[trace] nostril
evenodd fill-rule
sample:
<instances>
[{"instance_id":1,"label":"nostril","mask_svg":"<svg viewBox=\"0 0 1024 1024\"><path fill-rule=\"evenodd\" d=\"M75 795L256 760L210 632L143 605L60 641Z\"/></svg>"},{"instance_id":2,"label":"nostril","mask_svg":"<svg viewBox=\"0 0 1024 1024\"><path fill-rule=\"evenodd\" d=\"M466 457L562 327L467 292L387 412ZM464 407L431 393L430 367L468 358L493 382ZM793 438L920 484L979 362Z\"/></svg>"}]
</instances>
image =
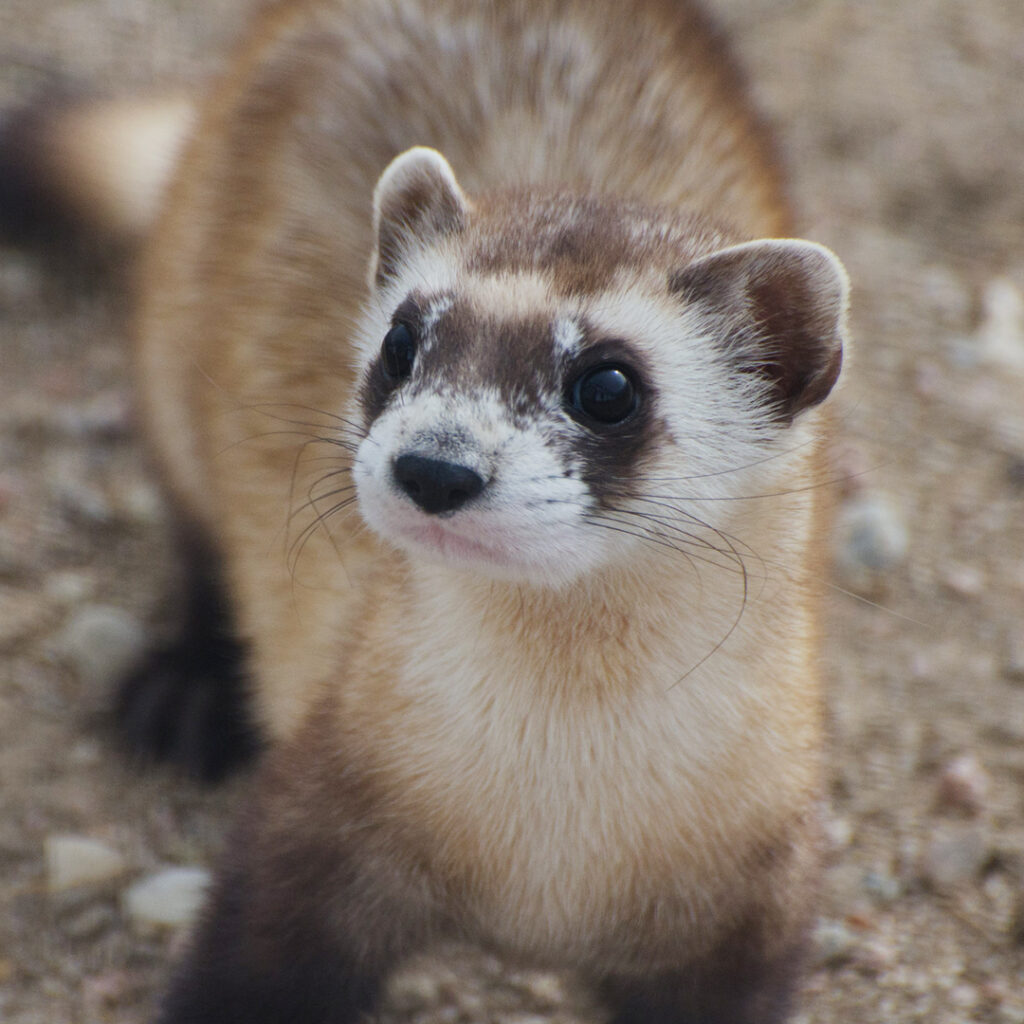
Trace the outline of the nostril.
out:
<instances>
[{"instance_id":1,"label":"nostril","mask_svg":"<svg viewBox=\"0 0 1024 1024\"><path fill-rule=\"evenodd\" d=\"M393 476L400 489L422 510L432 515L456 511L479 494L485 488L485 481L476 471L466 466L432 458L412 454L399 456L393 463Z\"/></svg>"}]
</instances>

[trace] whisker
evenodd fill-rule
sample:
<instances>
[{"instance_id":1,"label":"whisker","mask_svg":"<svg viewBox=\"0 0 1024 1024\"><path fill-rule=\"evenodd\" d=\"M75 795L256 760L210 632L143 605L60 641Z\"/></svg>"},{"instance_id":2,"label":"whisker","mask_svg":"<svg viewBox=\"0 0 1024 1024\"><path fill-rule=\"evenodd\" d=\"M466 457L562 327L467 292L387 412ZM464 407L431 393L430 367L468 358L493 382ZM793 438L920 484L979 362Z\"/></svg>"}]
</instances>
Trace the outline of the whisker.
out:
<instances>
[{"instance_id":1,"label":"whisker","mask_svg":"<svg viewBox=\"0 0 1024 1024\"><path fill-rule=\"evenodd\" d=\"M333 517L339 512L353 505L356 500L355 495L334 504L331 508L317 514L313 520L302 529L288 549L287 556L290 571L293 577L303 550L310 539L318 529L324 529L339 559L343 561L341 554L333 535L327 525L328 520ZM310 503L316 508L315 502Z\"/></svg>"},{"instance_id":2,"label":"whisker","mask_svg":"<svg viewBox=\"0 0 1024 1024\"><path fill-rule=\"evenodd\" d=\"M741 562L732 564L719 562L705 554L701 554L640 525L632 526L619 520L609 519L606 513L588 513L583 516L584 520L605 529L638 539L672 551L686 558L694 567L697 562L740 576L746 576ZM727 556L729 552L711 548L714 552Z\"/></svg>"}]
</instances>

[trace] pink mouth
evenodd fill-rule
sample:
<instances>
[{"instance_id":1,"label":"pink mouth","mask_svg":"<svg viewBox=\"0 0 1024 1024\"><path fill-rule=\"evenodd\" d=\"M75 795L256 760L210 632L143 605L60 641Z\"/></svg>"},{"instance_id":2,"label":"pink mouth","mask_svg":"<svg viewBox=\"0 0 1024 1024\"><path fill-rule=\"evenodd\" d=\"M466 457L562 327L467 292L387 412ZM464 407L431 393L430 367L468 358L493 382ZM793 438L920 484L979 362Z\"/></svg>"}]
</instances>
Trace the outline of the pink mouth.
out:
<instances>
[{"instance_id":1,"label":"pink mouth","mask_svg":"<svg viewBox=\"0 0 1024 1024\"><path fill-rule=\"evenodd\" d=\"M409 534L420 544L432 548L447 558L503 563L510 562L509 552L503 547L492 546L446 529L440 523L432 523L409 530Z\"/></svg>"}]
</instances>

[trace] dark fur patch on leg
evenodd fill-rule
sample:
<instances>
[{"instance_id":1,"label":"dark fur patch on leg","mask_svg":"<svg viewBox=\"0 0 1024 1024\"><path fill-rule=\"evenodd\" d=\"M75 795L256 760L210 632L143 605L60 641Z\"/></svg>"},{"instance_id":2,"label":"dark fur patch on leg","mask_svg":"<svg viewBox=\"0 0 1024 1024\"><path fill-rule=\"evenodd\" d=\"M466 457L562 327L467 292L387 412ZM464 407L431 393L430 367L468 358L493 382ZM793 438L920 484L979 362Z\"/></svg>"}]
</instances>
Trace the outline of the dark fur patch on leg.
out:
<instances>
[{"instance_id":1,"label":"dark fur patch on leg","mask_svg":"<svg viewBox=\"0 0 1024 1024\"><path fill-rule=\"evenodd\" d=\"M229 871L222 874L192 948L177 973L157 1016L157 1024L349 1024L363 1019L376 1000L380 975L349 962L328 938L323 925L312 912L301 919L289 914L272 933L260 927L261 905L274 899L272 895L261 891L252 872L247 869L245 847L249 840L234 843L229 853L236 862ZM273 880L287 890L293 879Z\"/></svg>"},{"instance_id":2,"label":"dark fur patch on leg","mask_svg":"<svg viewBox=\"0 0 1024 1024\"><path fill-rule=\"evenodd\" d=\"M131 752L174 764L196 778L213 783L252 757L258 747L256 730L249 710L244 669L245 647L236 636L216 554L194 531L188 531L182 546L185 554L187 593L185 615L179 634L167 645L152 649L120 684L115 701L115 722Z\"/></svg>"},{"instance_id":3,"label":"dark fur patch on leg","mask_svg":"<svg viewBox=\"0 0 1024 1024\"><path fill-rule=\"evenodd\" d=\"M157 1021L165 1024L362 1024L373 1010L385 977L404 959L455 933L418 861L397 850L387 814L379 817L360 780L338 771L331 745L337 739L328 721L313 721L291 744L274 749L260 767L252 797L228 842L210 901L187 955L176 974Z\"/></svg>"},{"instance_id":4,"label":"dark fur patch on leg","mask_svg":"<svg viewBox=\"0 0 1024 1024\"><path fill-rule=\"evenodd\" d=\"M803 965L803 943L795 944L784 954L775 951L770 957L763 950L762 929L739 929L712 953L699 962L677 971L668 971L649 977L616 976L604 978L599 984L600 993L611 1011L610 1024L784 1024L791 1014L794 993Z\"/></svg>"}]
</instances>

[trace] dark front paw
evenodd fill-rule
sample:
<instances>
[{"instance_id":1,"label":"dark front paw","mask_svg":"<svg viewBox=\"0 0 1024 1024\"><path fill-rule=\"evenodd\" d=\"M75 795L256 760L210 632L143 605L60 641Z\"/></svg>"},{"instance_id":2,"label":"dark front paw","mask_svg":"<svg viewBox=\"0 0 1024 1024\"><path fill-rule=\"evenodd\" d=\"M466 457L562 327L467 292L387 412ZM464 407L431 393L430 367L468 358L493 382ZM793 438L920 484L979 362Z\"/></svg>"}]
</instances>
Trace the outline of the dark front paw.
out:
<instances>
[{"instance_id":1,"label":"dark front paw","mask_svg":"<svg viewBox=\"0 0 1024 1024\"><path fill-rule=\"evenodd\" d=\"M174 644L151 650L118 687L114 709L117 728L132 754L173 764L194 778L214 783L253 757L258 745L256 731L251 719L242 669L242 647L237 641L225 636L201 637L189 636Z\"/></svg>"}]
</instances>

